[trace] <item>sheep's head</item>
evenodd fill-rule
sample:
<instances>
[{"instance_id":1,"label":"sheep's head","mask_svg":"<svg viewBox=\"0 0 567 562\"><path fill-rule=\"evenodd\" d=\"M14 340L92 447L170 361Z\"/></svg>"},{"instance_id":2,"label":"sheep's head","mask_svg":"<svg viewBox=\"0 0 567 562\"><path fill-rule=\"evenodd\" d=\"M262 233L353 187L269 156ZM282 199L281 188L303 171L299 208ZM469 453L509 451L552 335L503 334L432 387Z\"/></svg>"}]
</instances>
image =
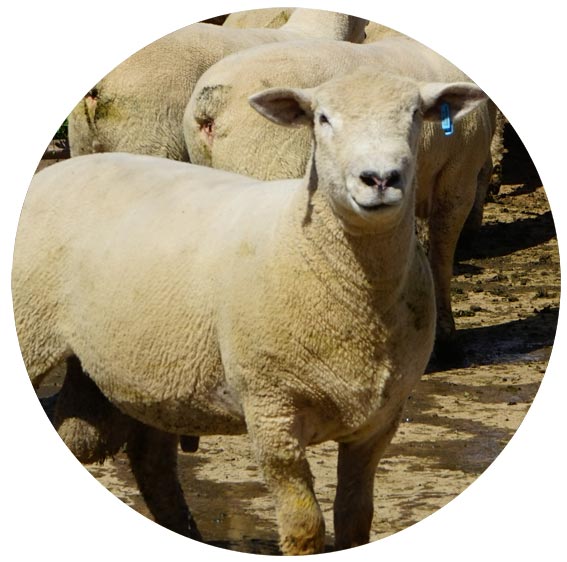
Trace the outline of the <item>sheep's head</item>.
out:
<instances>
[{"instance_id":1,"label":"sheep's head","mask_svg":"<svg viewBox=\"0 0 567 562\"><path fill-rule=\"evenodd\" d=\"M414 184L419 138L423 120L441 121L441 106L445 104L453 121L458 120L484 100L486 95L473 83L422 83L385 73L373 67L364 67L352 73L334 79L314 89L296 89L274 88L253 95L249 101L254 108L270 120L286 126L309 125L313 127L314 141L314 164L319 179L318 185L325 191L332 209L348 230L355 232L367 232L397 224L407 212L414 213Z\"/></svg>"}]
</instances>

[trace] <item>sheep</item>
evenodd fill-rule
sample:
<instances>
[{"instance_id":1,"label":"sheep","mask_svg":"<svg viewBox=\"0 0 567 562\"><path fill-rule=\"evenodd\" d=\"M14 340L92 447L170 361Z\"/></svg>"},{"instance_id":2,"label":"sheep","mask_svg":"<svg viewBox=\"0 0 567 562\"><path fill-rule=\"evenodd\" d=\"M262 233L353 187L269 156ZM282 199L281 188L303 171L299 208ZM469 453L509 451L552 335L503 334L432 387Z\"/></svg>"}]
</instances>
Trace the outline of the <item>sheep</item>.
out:
<instances>
[{"instance_id":1,"label":"sheep","mask_svg":"<svg viewBox=\"0 0 567 562\"><path fill-rule=\"evenodd\" d=\"M297 87L313 87L332 77L364 64L373 63L416 79L440 81L470 81L467 76L439 55L407 37L390 37L376 43L357 45L347 43L302 41L260 46L228 57L212 66L199 80L191 97L184 116L184 134L192 162L263 179L297 178L303 174L310 157L311 139L304 129L285 130L264 121L247 104L248 95L266 85ZM435 280L438 311L436 354L439 360L451 365L462 361L463 354L457 334L451 306L450 287L455 249L462 227L473 205L479 182L488 181L487 171L491 166L490 146L494 125L495 106L488 102L482 104L455 128L453 135L445 136L439 124L425 123L422 135L418 170L419 184L417 211L419 217L427 219L429 231L429 254Z\"/></svg>"},{"instance_id":2,"label":"sheep","mask_svg":"<svg viewBox=\"0 0 567 562\"><path fill-rule=\"evenodd\" d=\"M106 400L129 457L139 487L157 523L198 540L201 536L186 504L176 474L176 434L195 435L249 433L258 463L275 501L281 550L285 555L323 552L325 531L305 452L308 445L334 439L339 443L338 480L334 511L336 549L368 543L373 510L373 483L377 463L396 430L405 400L425 369L432 349L435 329L434 285L428 261L415 236L416 159L422 122L439 119L441 104L450 99L455 123L481 103L485 94L473 83L417 82L370 65L311 89L269 88L251 96L250 104L265 117L284 126L310 125L316 149L303 179L266 182L220 170L145 155L106 153L73 158L40 171L34 178L24 202L15 243L12 282L16 326L24 360L32 383L38 386L49 371L63 361L88 394L73 400Z\"/></svg>"},{"instance_id":3,"label":"sheep","mask_svg":"<svg viewBox=\"0 0 567 562\"><path fill-rule=\"evenodd\" d=\"M229 14L223 24L223 26L241 28L278 28L285 24L294 10L293 8L266 8L260 9L237 12ZM399 32L376 22L369 21L365 29L365 37L362 43L369 43L378 41L390 36L397 35L404 35Z\"/></svg>"},{"instance_id":4,"label":"sheep","mask_svg":"<svg viewBox=\"0 0 567 562\"><path fill-rule=\"evenodd\" d=\"M311 36L317 36L362 41L367 20L320 10L297 9L285 28L280 30L233 30L207 24L194 24L168 35L136 53L101 80L77 105L69 117L69 142L72 156L95 152L122 151L160 156L183 161L189 161L182 130L182 115L197 78L211 64L226 54L259 43ZM68 418L60 406L58 419L69 435L81 435L88 427L76 417ZM193 438L181 438L181 445L184 451L195 450L197 441ZM90 430L100 435L101 427ZM95 411L92 403L89 411Z\"/></svg>"},{"instance_id":5,"label":"sheep","mask_svg":"<svg viewBox=\"0 0 567 562\"><path fill-rule=\"evenodd\" d=\"M231 13L224 21L223 25L228 27L245 28L278 28L285 24L294 10L293 8L265 8ZM388 36L399 35L403 35L401 33L376 22L369 21L365 29L365 34L364 43L376 42Z\"/></svg>"},{"instance_id":6,"label":"sheep","mask_svg":"<svg viewBox=\"0 0 567 562\"><path fill-rule=\"evenodd\" d=\"M263 43L310 37L344 40L362 41L367 20L322 10L296 9L282 29L239 29L203 23L187 26L156 41L134 54L98 82L73 109L68 120L69 141L71 156L97 152L122 151L160 156L188 162L188 156L183 137L182 122L183 113L197 79L212 64L228 54Z\"/></svg>"},{"instance_id":7,"label":"sheep","mask_svg":"<svg viewBox=\"0 0 567 562\"><path fill-rule=\"evenodd\" d=\"M507 123L507 119L497 107L496 109L495 125L490 150L490 159L481 173L474 203L465 223L460 237L459 244L468 247L472 247L475 238L482 224L484 212L484 205L488 198L498 194L502 180L502 167L504 155L506 151L504 139L505 127Z\"/></svg>"},{"instance_id":8,"label":"sheep","mask_svg":"<svg viewBox=\"0 0 567 562\"><path fill-rule=\"evenodd\" d=\"M230 13L222 25L227 27L242 28L279 28L287 22L295 8L264 8L262 9L248 10Z\"/></svg>"}]
</instances>

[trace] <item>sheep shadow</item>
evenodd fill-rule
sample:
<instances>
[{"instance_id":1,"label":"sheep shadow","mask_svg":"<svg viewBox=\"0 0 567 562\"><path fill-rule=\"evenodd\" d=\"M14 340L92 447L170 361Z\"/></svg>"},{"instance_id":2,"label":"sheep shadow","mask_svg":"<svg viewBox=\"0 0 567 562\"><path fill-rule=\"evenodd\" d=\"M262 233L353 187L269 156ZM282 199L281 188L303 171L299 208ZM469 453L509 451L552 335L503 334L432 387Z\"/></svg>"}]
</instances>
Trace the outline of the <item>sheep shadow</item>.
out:
<instances>
[{"instance_id":1,"label":"sheep shadow","mask_svg":"<svg viewBox=\"0 0 567 562\"><path fill-rule=\"evenodd\" d=\"M206 544L223 549L251 554L270 555L281 555L277 526L270 516L262 511L274 509L271 505L253 509L249 506L251 498L269 498L269 492L255 465L248 467L246 478L233 480L232 473L242 476L242 469L227 467L224 480L212 477L207 470L207 466L218 462L218 453L231 449L231 438L227 436L222 448L202 440L198 451L190 453L178 452L178 475L188 503ZM223 460L230 463L231 458Z\"/></svg>"},{"instance_id":2,"label":"sheep shadow","mask_svg":"<svg viewBox=\"0 0 567 562\"><path fill-rule=\"evenodd\" d=\"M484 223L473 239L468 240L465 238L459 241L456 256L456 260L461 260L502 256L543 243L556 236L551 211L541 214L531 213L527 210L521 211L529 217L511 222ZM511 125L507 123L504 130L504 145L506 149L502 162L501 183L513 189L504 195L498 194L489 196L488 200L494 204L503 206L503 211L508 212L505 205L506 200L512 201L514 197L533 193L537 190L543 190L542 182L533 162L525 146Z\"/></svg>"},{"instance_id":3,"label":"sheep shadow","mask_svg":"<svg viewBox=\"0 0 567 562\"><path fill-rule=\"evenodd\" d=\"M468 245L462 244L457 248L456 257L457 262L473 259L480 259L506 256L522 250L540 245L556 237L555 227L551 211L507 223L500 222L484 224L476 235L474 243Z\"/></svg>"},{"instance_id":4,"label":"sheep shadow","mask_svg":"<svg viewBox=\"0 0 567 562\"><path fill-rule=\"evenodd\" d=\"M178 456L180 481L190 507L206 544L223 549L251 554L270 555L281 555L277 526L271 514L275 510L271 500L261 507L250 508L250 498L271 498L267 488L257 466L251 462L244 480L231 480L228 469L225 481L210 477L206 469L208 464L218 462L215 453L220 451L215 446L209 447L203 443L203 449L193 453L185 453L180 451ZM325 542L325 553L334 551L332 533L327 530ZM230 449L230 444L226 441L225 445Z\"/></svg>"},{"instance_id":5,"label":"sheep shadow","mask_svg":"<svg viewBox=\"0 0 567 562\"><path fill-rule=\"evenodd\" d=\"M461 368L484 366L534 360L547 359L555 338L559 311L559 307L545 307L528 317L495 325L466 328L458 330L459 340L464 350L464 358L463 363L454 367ZM432 373L450 370L451 366L444 364L433 357L429 363L426 373Z\"/></svg>"},{"instance_id":6,"label":"sheep shadow","mask_svg":"<svg viewBox=\"0 0 567 562\"><path fill-rule=\"evenodd\" d=\"M426 464L431 469L455 471L475 476L484 472L500 453L515 433L515 429L487 424L477 419L456 416L440 407L437 398L441 396L451 399L457 403L461 400L476 401L480 410L485 405L490 412L490 405L497 405L502 412L513 409L519 401L529 403L537 392L540 384L532 383L519 387L512 385L489 385L477 386L437 380L433 376L422 380L413 393L405 409L402 426L416 424L435 428L438 435L433 439L405 440L393 440L383 458L394 460L398 457L411 457L424 461L411 463L407 470L411 472L422 472Z\"/></svg>"},{"instance_id":7,"label":"sheep shadow","mask_svg":"<svg viewBox=\"0 0 567 562\"><path fill-rule=\"evenodd\" d=\"M546 353L553 345L556 333L559 307L546 307L528 317L492 326L486 326L464 329L459 332L466 354L468 366L489 365L516 361L523 358L529 360L531 355L535 358L539 356L537 352Z\"/></svg>"}]
</instances>

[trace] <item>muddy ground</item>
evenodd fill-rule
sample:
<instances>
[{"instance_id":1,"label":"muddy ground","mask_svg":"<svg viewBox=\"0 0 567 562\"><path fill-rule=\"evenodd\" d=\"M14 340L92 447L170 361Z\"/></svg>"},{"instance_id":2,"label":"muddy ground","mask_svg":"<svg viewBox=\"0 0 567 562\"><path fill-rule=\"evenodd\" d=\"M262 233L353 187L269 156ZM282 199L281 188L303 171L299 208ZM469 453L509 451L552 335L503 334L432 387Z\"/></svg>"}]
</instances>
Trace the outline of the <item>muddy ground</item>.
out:
<instances>
[{"instance_id":1,"label":"muddy ground","mask_svg":"<svg viewBox=\"0 0 567 562\"><path fill-rule=\"evenodd\" d=\"M556 328L559 303L559 256L551 212L537 173L523 146L510 127L506 132L507 153L503 163L503 184L499 194L486 205L484 223L472 249L460 251L456 259L453 296L457 325L465 350L465 365L447 370L431 362L425 375L408 402L401 426L377 471L375 493L375 516L372 528L372 540L380 539L414 524L445 505L476 479L500 453L520 424L533 400L545 371ZM187 499L205 540L211 544L244 552L278 554L277 535L273 505L257 469L246 437L222 437L203 437L197 453L179 453L180 472ZM328 551L333 543L332 508L335 486L336 444L328 443L311 449L309 455L315 479L315 488L326 518ZM115 459L88 468L91 474L128 505L145 515L149 515L131 476L125 456L120 453Z\"/></svg>"}]
</instances>

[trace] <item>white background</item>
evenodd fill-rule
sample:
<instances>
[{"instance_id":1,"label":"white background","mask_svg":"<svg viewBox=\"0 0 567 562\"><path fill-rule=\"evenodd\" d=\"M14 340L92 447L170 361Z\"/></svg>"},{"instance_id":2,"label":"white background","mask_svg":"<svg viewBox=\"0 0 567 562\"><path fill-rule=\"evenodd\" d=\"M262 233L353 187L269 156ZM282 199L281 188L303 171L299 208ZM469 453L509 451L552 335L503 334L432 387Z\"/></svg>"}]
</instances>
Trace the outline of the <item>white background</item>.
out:
<instances>
[{"instance_id":1,"label":"white background","mask_svg":"<svg viewBox=\"0 0 567 562\"><path fill-rule=\"evenodd\" d=\"M128 0L99 0L87 3L67 0L24 1L3 3L0 34L2 63L1 110L1 272L2 372L0 490L0 559L7 560L73 561L182 559L203 555L234 559L245 556L194 543L165 530L134 512L99 485L69 453L47 422L31 388L22 363L13 324L10 284L12 246L23 198L36 165L52 135L75 104L94 83L133 52L174 29L214 15L256 7L273 7L277 3L208 1L195 6L190 0L147 2ZM566 207L564 172L565 160L565 18L559 2L487 1L463 2L439 0L416 2L404 0L367 2L354 1L294 2L301 6L348 12L385 24L418 39L447 57L483 88L504 111L525 144L540 173L550 201L560 243L567 238L564 230ZM459 561L486 560L564 560L566 523L566 471L565 344L564 314L560 314L558 337L542 386L521 428L491 467L454 501L417 525L386 539L352 551L327 555L342 559L371 556L381 560Z\"/></svg>"}]
</instances>

